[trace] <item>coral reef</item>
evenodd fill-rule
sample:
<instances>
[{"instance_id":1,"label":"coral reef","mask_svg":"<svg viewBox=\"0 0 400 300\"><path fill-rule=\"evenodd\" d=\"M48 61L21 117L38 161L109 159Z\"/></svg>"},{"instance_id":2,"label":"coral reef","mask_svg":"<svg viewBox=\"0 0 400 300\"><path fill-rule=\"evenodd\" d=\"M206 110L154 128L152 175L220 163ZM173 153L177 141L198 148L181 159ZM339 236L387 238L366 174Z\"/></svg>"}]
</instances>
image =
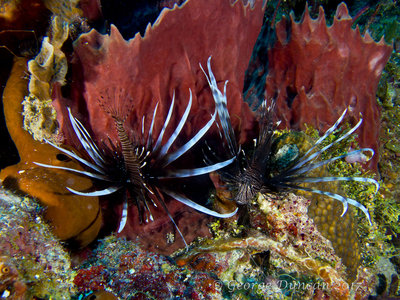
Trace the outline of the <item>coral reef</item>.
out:
<instances>
[{"instance_id":1,"label":"coral reef","mask_svg":"<svg viewBox=\"0 0 400 300\"><path fill-rule=\"evenodd\" d=\"M307 209L310 203L307 199L290 194L285 198L272 198L260 194L250 210L250 225L235 232L236 237L243 234L243 230L247 231L247 238L229 237L233 233L222 232L226 230L230 231L235 222L227 223L225 229L214 227L213 232L220 237L216 240L208 239L192 245L191 251L173 255L177 265L157 254L145 251L135 243L111 236L101 242L94 252L94 257L90 258L79 271L74 281L81 293L105 290L123 298L134 296L139 299L149 297L179 297L186 296L195 299L208 296L214 299L225 297L241 297L255 299L262 299L287 296L300 296L308 298L315 294L329 296L335 299L347 299L351 292L359 297L371 294L376 278L360 270L353 288L347 283L345 268L334 251L330 242L319 233L312 219L307 216ZM256 257L261 255L266 262L258 265ZM120 282L124 282L123 288L119 288ZM362 286L369 287L365 290L357 287ZM162 288L158 283L163 282Z\"/></svg>"},{"instance_id":2,"label":"coral reef","mask_svg":"<svg viewBox=\"0 0 400 300\"><path fill-rule=\"evenodd\" d=\"M171 135L185 110L190 89L193 95L193 106L176 147L181 147L211 116L214 105L206 78L199 65L205 66L207 58L211 56L218 88L222 91L227 79L228 109L238 141L246 152L258 132L257 116L242 99L245 75L252 49L261 28L263 12L262 1L197 0L181 1L150 1L154 12L165 6L157 20L142 33L130 32L137 22L122 20L121 26L132 25L128 30L105 23L113 18L101 11L100 1L82 1L79 10L75 1L49 1L43 1L54 15L39 54L27 64L27 60L17 57L4 93L3 102L8 129L18 149L20 162L1 171L0 210L0 297L53 299L151 299L172 298L209 299L274 299L278 298L327 299L357 299L398 296L400 231L398 193L399 137L399 55L395 53L386 69L378 93L382 106L383 126L379 129L380 108L375 102L375 92L382 69L392 49L384 41L374 42L367 32L363 37L343 4L337 10L332 26L326 26L325 14L321 9L316 20L310 18L317 13L316 1L300 22L282 20L276 26L276 41L266 53L269 57L267 79L262 81L268 97L278 97L278 118L282 120L282 127L303 129L314 138L335 121L345 107L350 106L347 122L354 125L361 111L364 122L358 141L361 146L372 146L377 151L379 130L381 135L381 161L378 169L383 180L381 192L374 196L374 189L352 182L329 185L330 191L343 190L345 194L367 206L374 224L370 227L359 211L349 211L342 219L340 203L305 194L259 194L248 202L237 217L215 221L171 199L165 199L168 209L190 244L190 249L164 257L184 245L163 209L155 210L155 223L139 224L136 208L132 207L126 229L122 234L126 239L112 235L85 249L81 257L75 256L75 271L71 270L68 256L52 233L72 246L84 247L97 238L101 225L106 235L115 228L122 210L121 194L106 198L80 196L69 192L66 186L82 192L102 188L99 183L67 171L40 167L33 162L84 171L81 165L50 145L35 141L48 139L68 150L82 153L68 119L67 106L82 123L102 150L104 140L118 141L114 119L106 112L114 109L127 114L126 126L131 137L142 139L142 118L145 132L150 132L154 107L159 104L151 138L156 139L163 125L174 94L176 104L166 136ZM184 181L188 191L228 213L236 208L224 183L216 174L210 174L217 192L210 196L212 183L205 177L207 190L200 181ZM359 164L364 158L360 156L334 162L316 176L374 176ZM13 20L21 14L21 1L7 1L6 11L0 10L0 23L15 29ZM294 139L301 153L308 145L306 134L285 131L278 148L287 149ZM330 149L328 159L358 147L355 136ZM207 135L207 146L214 147L216 156L222 153L218 129L215 125ZM200 145L178 167L192 168L205 157ZM391 26L384 32L398 44L396 14L385 22ZM41 2L31 1L38 9L27 15L29 20L43 13L48 21L48 12ZM374 29L374 20L383 21L378 8L363 28ZM324 142L329 143L338 138L349 126L342 126ZM123 96L120 101L108 93L116 86ZM89 25L99 30L79 35ZM281 164L284 160L279 155L279 150L273 158ZM2 189L14 190L19 196L12 195ZM299 1L286 1L295 7ZM377 159L369 167L375 170ZM30 83L26 79L27 69L30 74ZM392 5L385 2L385 11ZM135 38L125 40L129 34Z\"/></svg>"},{"instance_id":3,"label":"coral reef","mask_svg":"<svg viewBox=\"0 0 400 300\"><path fill-rule=\"evenodd\" d=\"M380 135L381 144L380 153L382 158L379 163L379 167L380 175L384 184L384 188L381 197L377 198L374 205L378 227L373 234L368 236L368 243L372 244L376 243L380 245L380 249L369 249L366 256L371 263L379 262L382 258L390 258L397 271L397 275L388 276L381 276L384 279L383 290L384 295L391 296L398 294L398 283L400 268L400 234L399 217L400 219L399 185L400 159L399 144L398 142L400 135L399 127L400 123L400 62L398 53L394 53L384 71L378 92L378 96L382 107L382 115Z\"/></svg>"},{"instance_id":4,"label":"coral reef","mask_svg":"<svg viewBox=\"0 0 400 300\"><path fill-rule=\"evenodd\" d=\"M27 288L26 284L22 280L18 271L15 266L11 261L11 258L7 256L2 256L0 259L0 292L2 298L9 297L12 299L18 299L22 298L26 296Z\"/></svg>"},{"instance_id":5,"label":"coral reef","mask_svg":"<svg viewBox=\"0 0 400 300\"><path fill-rule=\"evenodd\" d=\"M123 298L133 296L139 299L165 297L187 297L195 299L205 297L211 293L211 298L270 299L297 297L305 299L317 298L346 299L362 299L369 295L375 295L379 292L376 288L379 279L376 273L383 269L379 263L373 268L368 268L362 265L356 271L357 276L349 283L347 269L336 254L330 241L323 236L312 219L307 214L311 201L303 197L292 194L282 195L259 195L249 208L248 224L238 226L236 221L217 221L210 227L215 238L202 240L192 244L188 252L173 253L174 263L170 259L145 250L136 243L111 236L102 241L89 259L80 267L74 280L80 292L88 297L104 291ZM164 283L161 288L157 283L162 280Z\"/></svg>"},{"instance_id":6,"label":"coral reef","mask_svg":"<svg viewBox=\"0 0 400 300\"><path fill-rule=\"evenodd\" d=\"M284 198L278 198L260 194L250 208L249 217L250 225L235 235L243 235L243 230L247 231L246 237L226 238L221 238L204 242L188 252L176 257L177 265L188 265L198 270L214 272L230 292L231 297L270 299L286 296L293 297L310 298L314 296L336 299L348 299L350 294L362 297L374 293L373 288L377 278L360 267L358 271L358 276L352 285L349 285L344 266L332 247L331 242L322 236L311 218L306 215L310 200L291 194ZM265 260L261 264L256 262L257 254ZM225 232L219 232L214 228L219 236L225 236ZM359 286L367 286L367 289L360 289ZM226 230L220 227L219 231Z\"/></svg>"},{"instance_id":7,"label":"coral reef","mask_svg":"<svg viewBox=\"0 0 400 300\"><path fill-rule=\"evenodd\" d=\"M296 23L291 16L290 22L284 19L276 24L276 31L277 41L268 52L269 62L266 83L267 98L277 97L277 114L282 122L281 126L296 129L304 129L304 123L310 124L320 130L326 130L329 125L333 123L347 106L351 107L348 122L353 123L357 120L360 112L365 121L360 129L359 144L363 147L367 146L373 148L377 153L378 145L379 128L368 124L379 124L380 110L375 98L376 91L381 73L393 49L382 40L378 43L374 42L368 33L362 38L358 28L352 29L353 20L349 15L345 5L341 4L338 8L332 26L327 27L324 13L321 9L317 19L313 20L306 9L301 22ZM378 155L370 161L369 167L376 170ZM287 30L288 26L292 29L289 36Z\"/></svg>"},{"instance_id":8,"label":"coral reef","mask_svg":"<svg viewBox=\"0 0 400 300\"><path fill-rule=\"evenodd\" d=\"M51 33L50 31L51 39L48 36L43 39L41 51L36 57L28 62L28 69L31 74L29 84L29 92L35 97L42 101L45 101L51 99L50 95L51 93L51 84L55 82L64 83L64 78L67 71L67 63L65 55L61 50L61 48L68 36L68 24L59 17L55 16L52 19Z\"/></svg>"},{"instance_id":9,"label":"coral reef","mask_svg":"<svg viewBox=\"0 0 400 300\"><path fill-rule=\"evenodd\" d=\"M391 58L384 71L377 95L382 105L382 127L380 133L381 145L380 152L383 157L379 164L380 166L380 172L383 180L388 184L388 188L392 190L394 198L399 198L400 192L398 188L399 179L397 175L400 171L399 167L400 165L400 145L398 138L400 135L400 131L398 125L400 121L400 53L394 53Z\"/></svg>"},{"instance_id":10,"label":"coral reef","mask_svg":"<svg viewBox=\"0 0 400 300\"><path fill-rule=\"evenodd\" d=\"M54 139L54 135L57 131L58 128L56 120L56 113L53 106L51 104L51 100L44 101L40 101L39 99L32 96L27 96L22 103L24 109L23 113L24 121L24 129L30 132L35 139L40 141L46 139Z\"/></svg>"},{"instance_id":11,"label":"coral reef","mask_svg":"<svg viewBox=\"0 0 400 300\"><path fill-rule=\"evenodd\" d=\"M396 236L399 232L398 221L400 213L400 206L393 197L392 193L393 189L386 186L384 178L379 193L375 193L373 187L364 186L351 182L343 182L336 186L332 186L332 190L339 189L345 192L348 197L359 200L367 206L374 223L372 227L365 222L364 216L357 211L353 210L355 217L351 216L349 220L344 215L345 220L341 223L339 215L335 210L328 210L328 216L324 212L325 203L314 199L309 208L309 214L315 221L319 230L332 242L336 252L342 259L352 280L354 279L357 261L363 265L373 269L375 273L379 274L388 283L378 294L386 293L387 297L398 294L394 279L399 275L386 276L382 275L387 268L382 267L381 261L390 258L395 262L395 256L399 254ZM360 176L372 178L376 176L373 172L367 171L359 164L341 160L328 165L326 171L335 176ZM329 154L335 156L345 153L350 148L357 148L358 145L354 136L332 148ZM348 130L348 125L333 133L327 143L335 139L340 135L339 131ZM309 126L305 132L314 138L318 138L318 132ZM363 289L371 289L371 283L360 282L356 284L364 285ZM325 224L330 224L334 231L324 230ZM382 174L391 170L391 166L380 172ZM347 235L344 243L341 235ZM379 279L370 278L374 283ZM383 110L383 119L387 113ZM323 159L329 158L324 155ZM386 161L390 163L390 159Z\"/></svg>"},{"instance_id":12,"label":"coral reef","mask_svg":"<svg viewBox=\"0 0 400 300\"><path fill-rule=\"evenodd\" d=\"M51 298L62 299L69 299L74 292L73 275L70 265L69 256L51 232L50 228L41 217L41 209L36 202L29 198L17 196L0 189L0 271L0 296L9 299L30 299L34 298L47 299Z\"/></svg>"},{"instance_id":13,"label":"coral reef","mask_svg":"<svg viewBox=\"0 0 400 300\"><path fill-rule=\"evenodd\" d=\"M29 133L23 129L22 110L21 102L27 94L27 81L23 75L26 71L26 59L16 59L15 63L3 95L3 105L9 132L15 143L21 160L18 164L3 169L0 174L3 187L27 194L38 199L40 203L47 207L45 214L45 219L51 222L55 235L64 240L68 240L82 246L87 245L96 237L100 229L101 221L101 215L98 198L83 199L68 192L65 188L65 183L68 182L76 187L81 189L90 188L92 184L89 180L62 170L49 170L39 167L33 163L34 161L70 167L81 168L78 164L71 161L59 151L49 145L36 142Z\"/></svg>"}]
</instances>

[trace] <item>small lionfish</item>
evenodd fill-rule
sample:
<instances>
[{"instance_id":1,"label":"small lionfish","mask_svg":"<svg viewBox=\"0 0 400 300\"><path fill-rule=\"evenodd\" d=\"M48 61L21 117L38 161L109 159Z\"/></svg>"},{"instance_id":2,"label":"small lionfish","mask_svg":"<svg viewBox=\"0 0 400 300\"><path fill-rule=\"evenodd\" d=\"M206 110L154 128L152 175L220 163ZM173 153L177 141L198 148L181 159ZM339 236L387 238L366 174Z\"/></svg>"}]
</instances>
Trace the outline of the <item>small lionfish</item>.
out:
<instances>
[{"instance_id":1,"label":"small lionfish","mask_svg":"<svg viewBox=\"0 0 400 300\"><path fill-rule=\"evenodd\" d=\"M233 216L237 212L237 208L233 213L221 214L198 204L179 193L174 191L172 187L163 181L167 179L182 178L202 175L219 170L230 164L235 160L234 156L230 159L202 167L189 169L175 169L170 165L184 154L203 138L206 133L215 122L217 113L215 110L209 121L187 142L175 151L169 151L180 133L188 117L192 104L192 93L189 89L190 96L187 106L177 126L170 137L163 143L165 131L170 121L174 109L175 95L174 93L166 118L154 145L153 142L153 131L157 110L158 102L155 106L150 127L147 133L147 141L145 135L144 116L142 120L142 137L129 138L124 126L125 118L115 109L105 108L101 101L104 97L100 97L100 105L114 119L120 145L116 147L109 139L110 147L104 143L100 150L80 121L73 116L68 107L69 118L73 129L87 155L91 159L85 159L80 155L56 145L46 140L46 142L82 164L86 171L34 162L39 166L70 171L86 176L107 184L107 188L91 192L77 191L69 187L66 189L75 194L85 196L99 196L108 195L120 190L125 189L124 195L123 208L118 230L118 234L123 230L127 221L128 207L132 200L138 209L140 222L154 221L150 205L157 207L157 202L161 205L178 231L184 242L186 247L188 247L182 234L170 213L164 200L166 195L196 210L215 217L226 218ZM122 90L113 89L115 104L125 96ZM110 90L106 90L108 96L110 96ZM143 220L143 213L147 217Z\"/></svg>"},{"instance_id":2,"label":"small lionfish","mask_svg":"<svg viewBox=\"0 0 400 300\"><path fill-rule=\"evenodd\" d=\"M251 158L244 157L244 162L241 166L242 161L240 148L237 144L227 108L226 88L227 82L226 80L223 94L218 88L216 80L211 68L211 57L207 61L208 75L200 65L207 78L215 102L219 120L229 152L233 156L237 157L233 176L222 171L222 176L228 183L234 193L234 201L241 205L248 204L258 192L270 192L286 190L302 190L327 196L342 202L343 206L342 216L346 213L349 204L359 208L363 211L370 224L372 224L369 213L365 206L350 198L326 191L300 186L301 183L311 183L337 181L355 181L374 184L377 192L381 186L375 179L360 177L308 177L306 173L336 160L368 152L373 156L375 152L369 148L364 148L322 161L316 161L319 156L337 143L347 138L360 126L362 119L344 135L321 149L317 150L317 146L321 144L338 126L345 116L347 108L333 126L326 131L304 155L294 157L290 163L278 170L272 163L274 158L273 147L276 140L275 130L280 123L273 123L273 117L275 102L274 100L268 108L265 100L261 107L261 115L259 119L260 129L258 138L255 142L255 147Z\"/></svg>"}]
</instances>

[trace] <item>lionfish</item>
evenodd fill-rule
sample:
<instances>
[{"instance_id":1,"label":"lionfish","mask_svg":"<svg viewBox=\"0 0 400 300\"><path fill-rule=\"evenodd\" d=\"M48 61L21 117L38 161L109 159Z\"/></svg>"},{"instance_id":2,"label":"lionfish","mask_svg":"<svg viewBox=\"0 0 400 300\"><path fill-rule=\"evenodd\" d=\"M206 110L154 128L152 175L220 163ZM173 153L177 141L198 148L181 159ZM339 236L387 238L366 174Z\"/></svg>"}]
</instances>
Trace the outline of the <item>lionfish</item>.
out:
<instances>
[{"instance_id":1,"label":"lionfish","mask_svg":"<svg viewBox=\"0 0 400 300\"><path fill-rule=\"evenodd\" d=\"M184 195L174 190L171 184L167 184L167 180L198 176L210 173L225 167L234 161L235 157L216 163L197 168L185 169L178 169L170 166L201 140L215 122L217 113L215 109L210 119L197 133L184 144L174 151L171 151L171 147L175 142L188 118L192 104L192 94L191 89L189 100L185 110L172 134L168 138L164 136L173 114L175 99L174 92L167 115L157 138L153 141L153 132L157 110L159 103L157 103L153 111L151 123L147 133L145 129L145 117L142 118L141 137L129 137L124 125L126 118L115 108L105 107L105 97L113 97L113 103L126 100L123 90L114 88L106 90L106 95L100 95L99 104L114 120L119 142L117 147L109 138L109 146L105 143L100 147L95 143L88 132L80 121L72 115L71 111L68 107L69 120L76 135L85 152L81 155L66 149L46 140L46 142L68 156L79 162L85 169L84 171L76 169L34 162L39 166L64 170L80 174L92 178L106 186L106 188L89 192L76 190L66 187L71 193L83 196L102 196L112 194L120 190L124 190L123 206L118 229L118 234L124 229L128 216L128 206L132 203L136 205L141 223L154 220L151 210L151 206L157 207L159 203L167 214L185 243L186 249L188 245L168 209L164 199L167 196L203 213L220 218L227 218L235 215L237 209L230 213L222 214L207 208L191 200Z\"/></svg>"},{"instance_id":2,"label":"lionfish","mask_svg":"<svg viewBox=\"0 0 400 300\"><path fill-rule=\"evenodd\" d=\"M227 182L233 193L233 200L240 205L249 204L258 192L273 192L291 190L301 190L327 196L340 201L343 205L342 217L346 212L349 204L361 209L371 225L371 219L367 208L356 200L334 193L317 189L301 186L302 183L312 183L338 181L355 181L365 183L374 184L376 188L375 194L381 186L375 179L360 177L309 177L306 173L340 159L369 152L371 158L374 154L373 149L365 148L351 151L345 154L321 161L317 161L320 155L336 144L350 136L362 124L362 119L344 135L318 150L318 148L325 139L336 130L346 114L346 108L334 125L327 130L308 150L304 155L292 155L290 162L283 167L277 169L273 162L277 149L273 149L277 141L276 129L280 122L273 122L275 101L271 100L271 104L267 108L267 103L265 99L260 107L259 128L259 136L255 141L255 145L251 157L247 157L237 144L234 131L232 127L227 106L226 87L228 82L226 80L223 93L218 88L217 83L211 68L211 57L207 60L208 73L200 66L208 81L215 103L219 121L229 153L236 158L235 163L230 167L234 170L230 172L220 172L223 180ZM289 146L287 149L278 149L289 152L291 150ZM214 157L218 156L214 153Z\"/></svg>"}]
</instances>

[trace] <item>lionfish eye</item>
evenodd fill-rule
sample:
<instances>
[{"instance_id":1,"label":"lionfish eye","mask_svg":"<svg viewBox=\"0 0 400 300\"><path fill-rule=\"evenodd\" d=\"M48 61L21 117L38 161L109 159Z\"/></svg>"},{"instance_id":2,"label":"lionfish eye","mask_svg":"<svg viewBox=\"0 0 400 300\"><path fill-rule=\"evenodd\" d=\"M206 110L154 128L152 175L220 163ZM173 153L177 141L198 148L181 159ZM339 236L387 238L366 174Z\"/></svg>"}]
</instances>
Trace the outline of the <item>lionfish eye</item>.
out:
<instances>
[{"instance_id":1,"label":"lionfish eye","mask_svg":"<svg viewBox=\"0 0 400 300\"><path fill-rule=\"evenodd\" d=\"M56 159L60 161L65 162L71 161L71 157L70 159L67 155L60 153L56 155Z\"/></svg>"}]
</instances>

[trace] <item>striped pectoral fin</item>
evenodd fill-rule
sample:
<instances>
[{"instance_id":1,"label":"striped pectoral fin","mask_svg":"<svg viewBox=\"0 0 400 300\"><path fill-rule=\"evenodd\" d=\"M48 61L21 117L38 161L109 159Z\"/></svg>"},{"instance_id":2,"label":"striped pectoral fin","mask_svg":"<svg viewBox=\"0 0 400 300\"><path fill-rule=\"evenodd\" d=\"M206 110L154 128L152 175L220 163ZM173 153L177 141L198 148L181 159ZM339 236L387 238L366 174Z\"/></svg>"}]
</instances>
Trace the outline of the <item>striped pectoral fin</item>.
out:
<instances>
[{"instance_id":1,"label":"striped pectoral fin","mask_svg":"<svg viewBox=\"0 0 400 300\"><path fill-rule=\"evenodd\" d=\"M102 168L102 167L96 165L82 158L73 152L58 146L49 141L45 139L44 141L55 148L67 155L75 159L81 163L85 165L91 169L103 174L104 172L104 170Z\"/></svg>"},{"instance_id":2,"label":"striped pectoral fin","mask_svg":"<svg viewBox=\"0 0 400 300\"><path fill-rule=\"evenodd\" d=\"M152 119L148 134L146 146L146 149L150 149L151 148L152 140L153 131L155 120L155 118L157 111L159 103L157 101L157 103L154 110Z\"/></svg>"},{"instance_id":3,"label":"striped pectoral fin","mask_svg":"<svg viewBox=\"0 0 400 300\"><path fill-rule=\"evenodd\" d=\"M197 176L211 173L212 172L217 171L227 166L233 162L236 158L236 157L231 158L231 159L218 163L203 167L190 169L182 169L174 171L169 171L166 176L161 176L157 177L158 179L175 178L183 178Z\"/></svg>"},{"instance_id":4,"label":"striped pectoral fin","mask_svg":"<svg viewBox=\"0 0 400 300\"><path fill-rule=\"evenodd\" d=\"M370 148L364 148L356 150L355 150L336 157L318 162L305 165L306 166L298 167L297 165L293 167L289 170L287 172L289 177L290 176L297 176L301 174L303 174L309 171L330 163L339 159L346 158L346 157L355 155L364 152L370 152L373 157L374 153L374 150Z\"/></svg>"},{"instance_id":5,"label":"striped pectoral fin","mask_svg":"<svg viewBox=\"0 0 400 300\"><path fill-rule=\"evenodd\" d=\"M225 214L221 214L215 211L209 209L205 207L198 204L182 195L179 194L168 190L163 189L164 194L165 193L174 199L196 210L205 214L220 218L228 218L233 216L237 213L238 209L237 207L233 212Z\"/></svg>"},{"instance_id":6,"label":"striped pectoral fin","mask_svg":"<svg viewBox=\"0 0 400 300\"><path fill-rule=\"evenodd\" d=\"M321 152L318 154L315 153L309 157L307 157L312 151L330 135L336 129L343 119L347 111L347 107L343 112L342 114L332 127L329 128L322 137L319 138L315 143L303 156L294 167L295 168L299 168L303 165L317 156L323 151L319 151L316 153Z\"/></svg>"},{"instance_id":7,"label":"striped pectoral fin","mask_svg":"<svg viewBox=\"0 0 400 300\"><path fill-rule=\"evenodd\" d=\"M194 146L206 133L210 128L215 121L216 113L214 113L211 118L206 124L206 125L201 128L193 138L192 138L175 152L170 154L166 156L166 161L164 165L163 164L164 167L170 164L176 160Z\"/></svg>"},{"instance_id":8,"label":"striped pectoral fin","mask_svg":"<svg viewBox=\"0 0 400 300\"><path fill-rule=\"evenodd\" d=\"M125 227L127 222L128 214L128 201L126 195L125 196L125 200L124 198L123 206L121 214L121 218L119 224L118 230L117 231L118 233L122 232L122 231Z\"/></svg>"},{"instance_id":9,"label":"striped pectoral fin","mask_svg":"<svg viewBox=\"0 0 400 300\"><path fill-rule=\"evenodd\" d=\"M105 162L105 161L98 148L94 142L93 141L90 135L80 121L73 116L71 112L70 108L68 108L68 112L71 124L73 128L75 133L85 150L96 164L100 166L102 166Z\"/></svg>"},{"instance_id":10,"label":"striped pectoral fin","mask_svg":"<svg viewBox=\"0 0 400 300\"><path fill-rule=\"evenodd\" d=\"M99 190L91 192L83 192L77 191L71 188L67 187L65 188L68 189L71 193L76 194L82 196L103 196L112 194L121 189L120 185L115 187L111 187L101 190Z\"/></svg>"},{"instance_id":11,"label":"striped pectoral fin","mask_svg":"<svg viewBox=\"0 0 400 300\"><path fill-rule=\"evenodd\" d=\"M225 81L224 89L223 94L218 88L217 82L211 68L211 55L207 62L208 74L203 68L201 64L199 64L206 78L211 90L215 105L224 135L228 145L229 150L232 155L236 155L239 151L238 144L237 146L235 135L230 119L229 113L227 107L227 103L226 88L229 81Z\"/></svg>"},{"instance_id":12,"label":"striped pectoral fin","mask_svg":"<svg viewBox=\"0 0 400 300\"><path fill-rule=\"evenodd\" d=\"M310 188L296 186L294 185L282 185L289 188L294 189L306 191L330 197L343 203L343 211L341 215L342 218L348 210L348 206L349 204L358 208L362 210L368 220L370 225L372 226L372 223L370 215L367 208L363 205L357 201L347 197L342 196L338 194L333 193Z\"/></svg>"},{"instance_id":13,"label":"striped pectoral fin","mask_svg":"<svg viewBox=\"0 0 400 300\"><path fill-rule=\"evenodd\" d=\"M42 167L55 169L64 170L87 176L93 178L106 181L110 181L110 180L107 176L100 174L84 171L70 168L66 167L52 165L39 163L37 162L33 162L34 164Z\"/></svg>"},{"instance_id":14,"label":"striped pectoral fin","mask_svg":"<svg viewBox=\"0 0 400 300\"><path fill-rule=\"evenodd\" d=\"M184 113L181 118L175 130L166 143L163 145L159 154L159 158L163 158L167 153L170 148L176 139L183 127L187 120L192 104L192 93L190 89L189 88L190 96L190 97L186 108Z\"/></svg>"},{"instance_id":15,"label":"striped pectoral fin","mask_svg":"<svg viewBox=\"0 0 400 300\"><path fill-rule=\"evenodd\" d=\"M173 96L167 115L162 128L160 132L157 140L155 145L153 149L153 152L157 152L160 149L164 134L167 126L168 126L173 110L175 99L175 93L174 91Z\"/></svg>"},{"instance_id":16,"label":"striped pectoral fin","mask_svg":"<svg viewBox=\"0 0 400 300\"><path fill-rule=\"evenodd\" d=\"M301 178L300 176L300 178L292 180L291 181L291 182L304 183L314 183L321 182L342 181L353 181L367 183L376 185L375 186L375 193L377 193L380 188L380 186L379 182L371 178L357 177L307 177Z\"/></svg>"}]
</instances>

